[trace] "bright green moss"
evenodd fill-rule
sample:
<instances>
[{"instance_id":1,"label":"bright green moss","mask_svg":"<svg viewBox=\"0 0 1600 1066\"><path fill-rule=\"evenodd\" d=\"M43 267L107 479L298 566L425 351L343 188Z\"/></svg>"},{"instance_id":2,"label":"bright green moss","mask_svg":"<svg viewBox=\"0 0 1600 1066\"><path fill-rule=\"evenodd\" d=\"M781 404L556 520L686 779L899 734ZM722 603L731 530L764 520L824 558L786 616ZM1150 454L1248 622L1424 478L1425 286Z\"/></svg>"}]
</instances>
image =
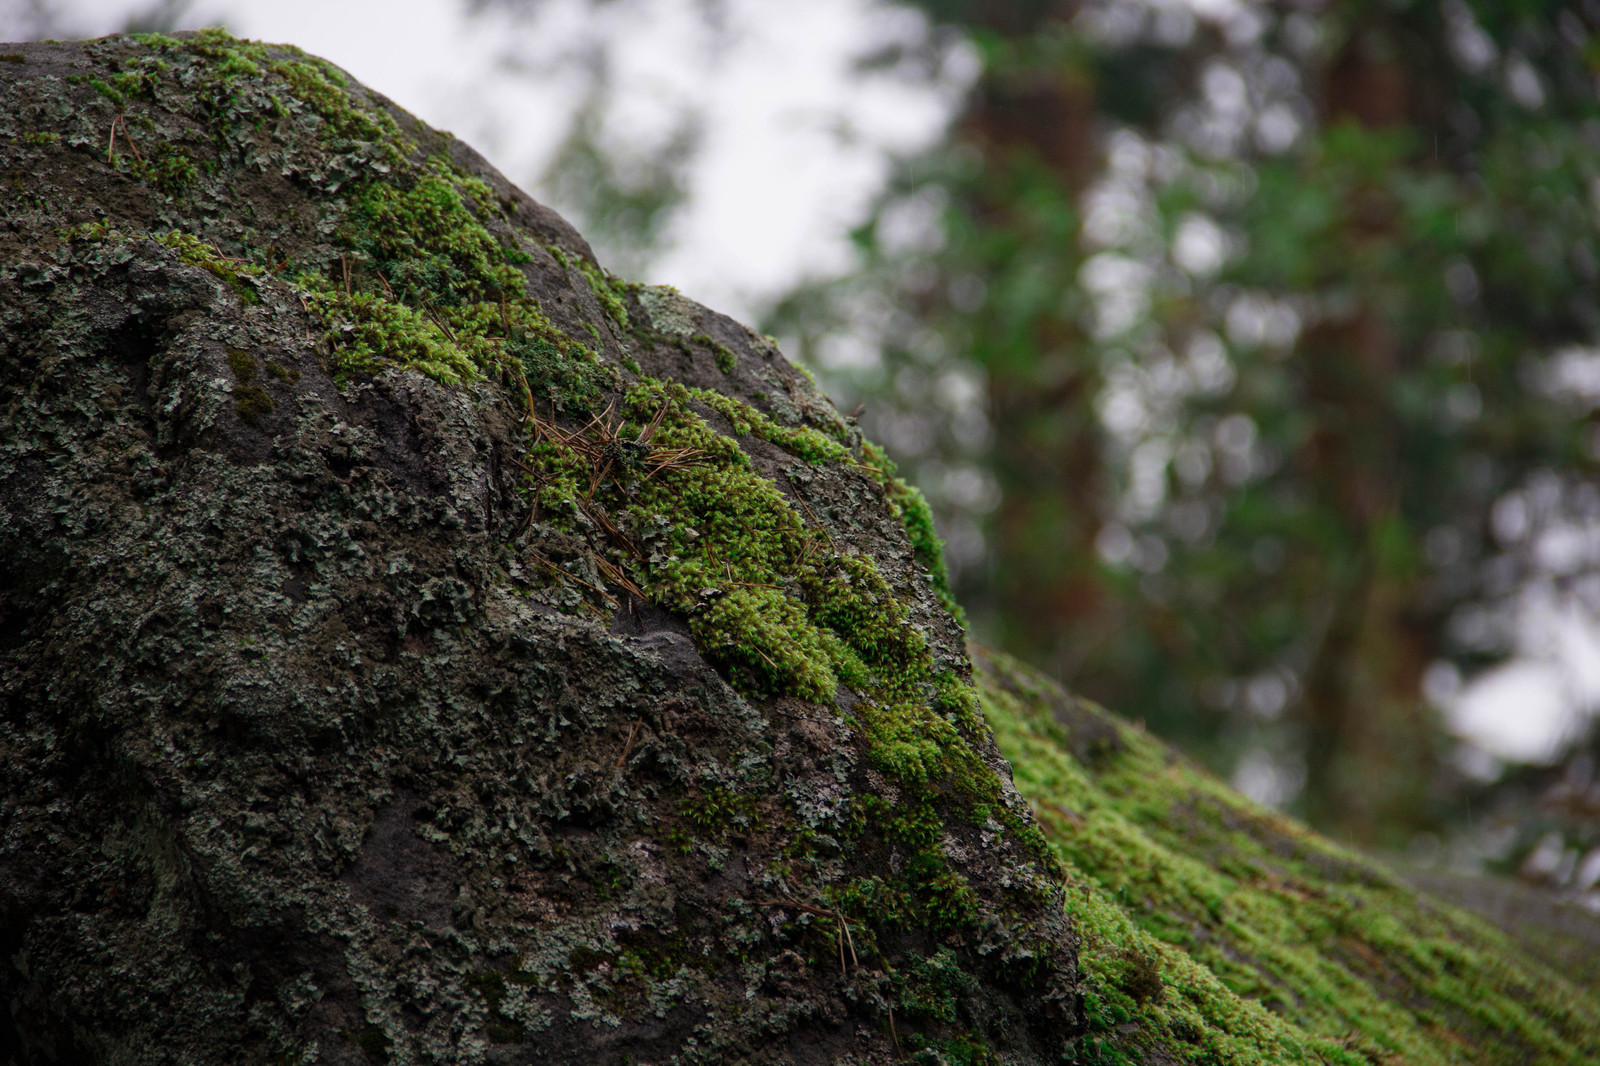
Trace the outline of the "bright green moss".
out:
<instances>
[{"instance_id":1,"label":"bright green moss","mask_svg":"<svg viewBox=\"0 0 1600 1066\"><path fill-rule=\"evenodd\" d=\"M452 308L473 302L498 302L503 298L522 297L526 282L519 269L507 262L506 251L467 206L455 176L445 162L435 158L409 186L399 181L370 182L356 195L341 235L356 259L357 273L374 272L385 289L400 301L417 306Z\"/></svg>"},{"instance_id":2,"label":"bright green moss","mask_svg":"<svg viewBox=\"0 0 1600 1066\"><path fill-rule=\"evenodd\" d=\"M336 377L375 373L388 363L415 369L445 384L455 384L479 377L483 355L466 350L437 322L422 312L376 295L365 293L347 294L327 286L307 283L305 295L309 305L336 338Z\"/></svg>"},{"instance_id":3,"label":"bright green moss","mask_svg":"<svg viewBox=\"0 0 1600 1066\"><path fill-rule=\"evenodd\" d=\"M529 407L537 395L563 408L585 409L618 380L616 372L601 365L596 355L556 328L525 293L526 281L516 264L526 261L526 253L493 237L474 209L487 210L489 187L435 157L416 173L358 187L338 236L348 251L339 262L336 279L314 273L300 278L310 305L330 328L340 374L373 373L386 364L412 368L450 385L498 372L511 374Z\"/></svg>"},{"instance_id":4,"label":"bright green moss","mask_svg":"<svg viewBox=\"0 0 1600 1066\"><path fill-rule=\"evenodd\" d=\"M904 526L919 561L928 569L933 581L935 592L941 605L965 627L966 617L951 588L942 543L936 532L931 508L921 491L896 475L896 467L883 450L871 441L863 441L862 448L868 467L883 485L892 509Z\"/></svg>"},{"instance_id":5,"label":"bright green moss","mask_svg":"<svg viewBox=\"0 0 1600 1066\"><path fill-rule=\"evenodd\" d=\"M718 368L725 374L732 374L737 366L738 357L736 353L704 332L692 334L688 339L690 343L702 345L712 350Z\"/></svg>"},{"instance_id":6,"label":"bright green moss","mask_svg":"<svg viewBox=\"0 0 1600 1066\"><path fill-rule=\"evenodd\" d=\"M607 315L623 334L629 331L629 321L622 285L602 268L584 257L569 254L558 245L547 245L546 248L559 263L568 270L576 269L582 274Z\"/></svg>"},{"instance_id":7,"label":"bright green moss","mask_svg":"<svg viewBox=\"0 0 1600 1066\"><path fill-rule=\"evenodd\" d=\"M1421 899L1381 868L1238 796L1181 760L1150 737L1070 698L1015 663L989 655L982 691L986 715L1068 876L1068 907L1084 939L1080 955L1092 1043L1107 1061L1138 1062L1149 1040L1164 1037L1191 1062L1244 1063L1582 1063L1600 1054L1600 1006L1520 955L1505 939L1461 913ZM1150 996L1138 960L1151 960L1163 992ZM1091 762L1073 756L1074 744Z\"/></svg>"},{"instance_id":8,"label":"bright green moss","mask_svg":"<svg viewBox=\"0 0 1600 1066\"><path fill-rule=\"evenodd\" d=\"M687 404L708 395L646 379L627 391L621 413L629 422L617 436L632 440L651 422L658 426L649 445L663 462L649 469L619 452L606 485L618 498L589 500L595 506L613 508L637 554L618 557L653 600L687 615L703 650L745 690L831 702L841 678L886 701L902 701L915 692L932 695L931 661L926 646L870 559L836 553L802 518L771 482L758 474L736 442L711 429ZM567 445L548 440L533 456L555 478L565 469L571 484L597 460Z\"/></svg>"},{"instance_id":9,"label":"bright green moss","mask_svg":"<svg viewBox=\"0 0 1600 1066\"><path fill-rule=\"evenodd\" d=\"M817 464L836 462L852 466L860 465L851 451L844 445L813 428L784 426L743 401L712 390L691 388L688 393L696 400L728 419L736 435L753 434L780 447L808 463Z\"/></svg>"}]
</instances>

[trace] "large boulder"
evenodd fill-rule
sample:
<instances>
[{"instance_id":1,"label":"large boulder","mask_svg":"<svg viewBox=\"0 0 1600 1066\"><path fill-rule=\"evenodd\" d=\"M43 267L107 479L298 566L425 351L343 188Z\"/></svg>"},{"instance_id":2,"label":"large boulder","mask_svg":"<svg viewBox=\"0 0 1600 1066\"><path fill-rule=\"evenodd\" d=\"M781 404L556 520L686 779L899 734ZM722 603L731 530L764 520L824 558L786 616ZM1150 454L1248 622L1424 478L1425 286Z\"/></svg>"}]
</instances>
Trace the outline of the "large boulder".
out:
<instances>
[{"instance_id":1,"label":"large boulder","mask_svg":"<svg viewBox=\"0 0 1600 1066\"><path fill-rule=\"evenodd\" d=\"M1339 1063L1589 1063L1600 1060L1600 1002L1482 923L1417 893L1383 868L1233 794L1144 733L997 654L966 655L925 503L770 341L675 294L609 277L577 234L467 150L313 57L209 33L0 48L0 990L0 1063Z\"/></svg>"},{"instance_id":2,"label":"large boulder","mask_svg":"<svg viewBox=\"0 0 1600 1066\"><path fill-rule=\"evenodd\" d=\"M769 340L674 293L609 278L579 235L465 148L313 57L208 33L8 47L0 58L0 167L6 186L0 242L0 1002L0 1061L89 1063L886 1061L920 1051L1052 1062L1083 1025L1060 873L984 724L924 504Z\"/></svg>"}]
</instances>

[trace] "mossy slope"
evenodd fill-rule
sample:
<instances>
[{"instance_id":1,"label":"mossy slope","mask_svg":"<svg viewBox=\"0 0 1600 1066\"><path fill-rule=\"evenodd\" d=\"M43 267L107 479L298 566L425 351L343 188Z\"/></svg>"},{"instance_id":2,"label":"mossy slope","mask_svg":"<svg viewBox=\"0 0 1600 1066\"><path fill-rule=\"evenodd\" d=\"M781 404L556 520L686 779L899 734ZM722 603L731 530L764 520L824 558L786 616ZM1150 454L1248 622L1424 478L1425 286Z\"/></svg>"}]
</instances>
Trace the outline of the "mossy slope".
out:
<instances>
[{"instance_id":1,"label":"mossy slope","mask_svg":"<svg viewBox=\"0 0 1600 1066\"><path fill-rule=\"evenodd\" d=\"M1600 1061L1600 996L1572 986L1484 922L1418 893L1379 865L1244 799L1138 728L1064 692L1050 680L997 653L976 655L985 715L1067 873L1068 908L1082 936L1081 961L1089 1031L1078 1041L1078 1062L1433 1064L1575 1064Z\"/></svg>"}]
</instances>

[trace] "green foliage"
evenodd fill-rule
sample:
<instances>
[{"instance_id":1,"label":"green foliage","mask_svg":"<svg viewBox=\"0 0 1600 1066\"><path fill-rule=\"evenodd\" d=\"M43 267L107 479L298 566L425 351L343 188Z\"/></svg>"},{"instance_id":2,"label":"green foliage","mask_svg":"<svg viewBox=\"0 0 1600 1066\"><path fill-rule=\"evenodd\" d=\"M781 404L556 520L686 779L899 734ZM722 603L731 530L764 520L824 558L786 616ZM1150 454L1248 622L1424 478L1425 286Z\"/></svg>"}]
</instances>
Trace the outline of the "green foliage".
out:
<instances>
[{"instance_id":1,"label":"green foliage","mask_svg":"<svg viewBox=\"0 0 1600 1066\"><path fill-rule=\"evenodd\" d=\"M1108 5L1129 19L1118 35L1038 6L1001 15L989 5L943 0L918 5L976 42L984 68L948 145L903 166L878 218L857 233L868 266L836 288L800 291L774 315L773 326L816 346L830 329L863 329L848 316L872 286L915 322L882 335L882 365L829 388L867 398L866 429L922 419L926 450L895 457L915 473L981 463L999 490L982 563L958 573L957 588L986 637L1058 671L1087 693L1128 708L1228 773L1246 749L1306 783L1295 809L1365 841L1401 844L1447 815L1432 774L1448 744L1419 686L1430 664L1443 660L1470 677L1511 650L1505 626L1486 634L1473 618L1500 613L1536 568L1530 531L1506 536L1485 519L1500 500L1518 503L1542 484L1548 523L1589 521L1584 485L1595 473L1593 395L1559 385L1559 361L1590 350L1599 316L1600 236L1591 189L1600 172L1592 73L1594 18L1556 8L1335 3L1311 12L1260 8L1259 33L1233 39L1203 11L1190 31L1133 3ZM929 412L931 387L914 387L968 362L987 385L988 443L978 448ZM941 242L907 252L878 242L879 220L908 204L942 204ZM1238 75L1241 134L1224 142L1211 90ZM1484 66L1462 59L1458 42L1482 31ZM936 490L942 520L979 517ZM1261 131L1288 114L1296 131L1275 142Z\"/></svg>"}]
</instances>

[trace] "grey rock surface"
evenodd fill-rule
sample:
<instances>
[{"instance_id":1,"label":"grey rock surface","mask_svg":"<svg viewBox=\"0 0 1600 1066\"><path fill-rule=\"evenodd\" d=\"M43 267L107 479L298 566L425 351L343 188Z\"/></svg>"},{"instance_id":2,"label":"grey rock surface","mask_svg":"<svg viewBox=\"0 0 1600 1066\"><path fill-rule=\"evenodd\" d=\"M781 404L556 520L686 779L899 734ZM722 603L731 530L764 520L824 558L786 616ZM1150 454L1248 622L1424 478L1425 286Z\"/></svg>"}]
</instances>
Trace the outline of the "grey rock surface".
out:
<instances>
[{"instance_id":1,"label":"grey rock surface","mask_svg":"<svg viewBox=\"0 0 1600 1066\"><path fill-rule=\"evenodd\" d=\"M929 707L971 685L962 639L880 467L823 396L762 337L677 295L607 280L579 235L465 148L303 54L209 35L0 47L0 874L0 1063L479 1063L1053 1061L1080 1026L1074 950L1056 872L984 726ZM884 622L920 655L918 680L879 698L885 668L821 701L750 681L768 652L708 646L703 616L637 593L666 584L669 560L627 562L642 516L540 511L538 442L599 431L640 381L689 385L734 398L785 431L756 432L684 392L674 415L737 445L727 469L775 488L847 583L857 564L882 575ZM369 205L425 188L432 174L520 276L523 302L591 355L601 390L588 404L562 403L559 382L504 361L457 380L378 347L356 366L357 339L392 311L438 347L467 348L465 282L348 274L362 249L410 239ZM922 740L881 738L943 713L977 777L904 771ZM846 459L796 455L788 431L806 429L838 443ZM617 474L589 500L648 489Z\"/></svg>"}]
</instances>

